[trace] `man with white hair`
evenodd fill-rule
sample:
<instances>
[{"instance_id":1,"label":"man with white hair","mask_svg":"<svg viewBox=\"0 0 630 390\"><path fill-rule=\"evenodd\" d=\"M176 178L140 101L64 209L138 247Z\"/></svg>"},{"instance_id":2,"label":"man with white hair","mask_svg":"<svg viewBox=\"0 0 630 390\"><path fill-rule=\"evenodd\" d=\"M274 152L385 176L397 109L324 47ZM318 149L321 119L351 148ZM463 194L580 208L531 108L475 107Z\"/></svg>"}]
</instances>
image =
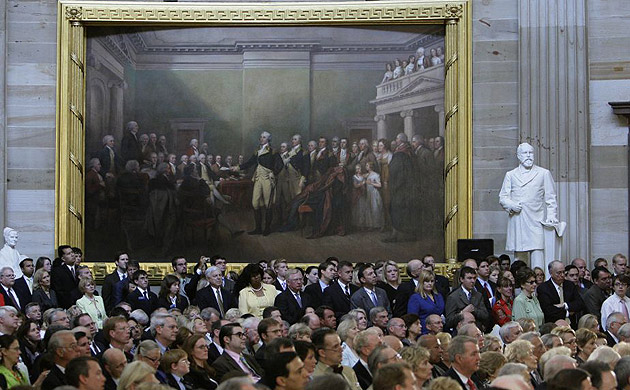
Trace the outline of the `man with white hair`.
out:
<instances>
[{"instance_id":1,"label":"man with white hair","mask_svg":"<svg viewBox=\"0 0 630 390\"><path fill-rule=\"evenodd\" d=\"M115 177L119 172L122 168L122 163L119 157L114 148L115 146L115 138L111 135L105 135L102 140L103 146L101 150L98 155L98 159L100 160L102 168L101 171L104 177Z\"/></svg>"},{"instance_id":2,"label":"man with white hair","mask_svg":"<svg viewBox=\"0 0 630 390\"><path fill-rule=\"evenodd\" d=\"M9 227L5 227L3 230L3 235L5 243L2 249L0 249L0 267L11 267L15 274L15 279L21 278L23 274L19 265L21 261L28 256L21 255L16 248L17 243L19 239L19 232Z\"/></svg>"},{"instance_id":3,"label":"man with white hair","mask_svg":"<svg viewBox=\"0 0 630 390\"><path fill-rule=\"evenodd\" d=\"M187 155L189 156L193 156L198 157L200 152L199 153L198 144L198 140L196 139L191 139L187 151Z\"/></svg>"},{"instance_id":4,"label":"man with white hair","mask_svg":"<svg viewBox=\"0 0 630 390\"><path fill-rule=\"evenodd\" d=\"M506 246L507 251L530 252L530 267L545 267L544 250L544 234L542 222L553 224L558 223L555 184L550 171L544 168L534 165L534 149L529 143L521 143L516 150L519 163L518 167L506 173L499 196L500 204L508 214L508 224Z\"/></svg>"},{"instance_id":5,"label":"man with white hair","mask_svg":"<svg viewBox=\"0 0 630 390\"><path fill-rule=\"evenodd\" d=\"M387 242L408 241L416 239L415 234L421 224L420 219L420 203L417 198L420 188L421 179L415 164L413 151L407 137L404 133L399 133L396 138L396 148L393 152L393 156L389 165L391 198L390 213L392 225L392 234L382 241Z\"/></svg>"},{"instance_id":6,"label":"man with white hair","mask_svg":"<svg viewBox=\"0 0 630 390\"><path fill-rule=\"evenodd\" d=\"M575 359L565 355L557 355L552 357L544 364L543 369L543 375L544 383L546 384L556 376L558 372L567 369L572 369L577 367Z\"/></svg>"},{"instance_id":7,"label":"man with white hair","mask_svg":"<svg viewBox=\"0 0 630 390\"><path fill-rule=\"evenodd\" d=\"M222 319L224 318L226 311L236 306L236 299L229 290L225 289L222 285L223 279L221 270L216 266L210 266L205 273L209 285L199 290L196 295L196 305L202 310L208 307L215 308L220 314Z\"/></svg>"},{"instance_id":8,"label":"man with white hair","mask_svg":"<svg viewBox=\"0 0 630 390\"><path fill-rule=\"evenodd\" d=\"M20 322L17 309L12 306L0 306L0 335L11 335L15 334Z\"/></svg>"},{"instance_id":9,"label":"man with white hair","mask_svg":"<svg viewBox=\"0 0 630 390\"><path fill-rule=\"evenodd\" d=\"M244 164L238 165L232 168L233 171L245 170L251 167L256 167L253 179L253 187L252 204L254 209L255 223L255 229L249 232L250 235L256 235L263 234L265 237L271 233L271 226L273 215L273 207L276 201L276 178L283 167L282 160L277 152L271 148L271 134L265 131L260 134L259 143L259 148ZM263 210L265 210L265 225L264 232L262 228L263 214Z\"/></svg>"},{"instance_id":10,"label":"man with white hair","mask_svg":"<svg viewBox=\"0 0 630 390\"><path fill-rule=\"evenodd\" d=\"M609 365L611 369L614 369L615 365L621 358L618 352L617 352L612 348L608 346L600 346L593 351L587 360L587 362L596 361L605 363Z\"/></svg>"},{"instance_id":11,"label":"man with white hair","mask_svg":"<svg viewBox=\"0 0 630 390\"><path fill-rule=\"evenodd\" d=\"M499 331L499 335L504 345L508 345L517 339L523 332L523 330L519 323L515 321L511 321L506 323L501 327Z\"/></svg>"},{"instance_id":12,"label":"man with white hair","mask_svg":"<svg viewBox=\"0 0 630 390\"><path fill-rule=\"evenodd\" d=\"M514 390L531 390L532 388L531 383L526 382L521 375L504 375L497 378L490 383L493 388L498 388Z\"/></svg>"}]
</instances>

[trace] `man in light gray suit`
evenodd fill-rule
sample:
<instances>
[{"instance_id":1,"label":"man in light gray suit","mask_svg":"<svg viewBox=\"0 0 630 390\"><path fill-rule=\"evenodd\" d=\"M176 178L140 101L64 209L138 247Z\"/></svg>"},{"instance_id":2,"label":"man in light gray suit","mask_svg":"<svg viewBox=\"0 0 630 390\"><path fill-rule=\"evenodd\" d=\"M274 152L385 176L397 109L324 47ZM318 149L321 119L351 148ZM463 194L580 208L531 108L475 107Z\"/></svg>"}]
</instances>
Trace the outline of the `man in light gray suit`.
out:
<instances>
[{"instance_id":1,"label":"man in light gray suit","mask_svg":"<svg viewBox=\"0 0 630 390\"><path fill-rule=\"evenodd\" d=\"M386 293L383 289L376 287L377 277L372 265L370 264L363 264L358 271L358 276L362 287L351 296L351 309L361 308L367 313L369 313L371 309L377 306L381 306L386 309L390 316L392 312L389 300Z\"/></svg>"},{"instance_id":2,"label":"man in light gray suit","mask_svg":"<svg viewBox=\"0 0 630 390\"><path fill-rule=\"evenodd\" d=\"M446 302L445 311L446 322L444 328L449 329L454 328L457 324L457 314L464 312L469 312L473 314L476 320L476 323L479 328L488 332L492 329L492 319L483 301L484 297L481 293L475 290L475 283L477 276L476 271L470 267L465 266L460 269L460 282L461 286L453 291L448 297Z\"/></svg>"}]
</instances>

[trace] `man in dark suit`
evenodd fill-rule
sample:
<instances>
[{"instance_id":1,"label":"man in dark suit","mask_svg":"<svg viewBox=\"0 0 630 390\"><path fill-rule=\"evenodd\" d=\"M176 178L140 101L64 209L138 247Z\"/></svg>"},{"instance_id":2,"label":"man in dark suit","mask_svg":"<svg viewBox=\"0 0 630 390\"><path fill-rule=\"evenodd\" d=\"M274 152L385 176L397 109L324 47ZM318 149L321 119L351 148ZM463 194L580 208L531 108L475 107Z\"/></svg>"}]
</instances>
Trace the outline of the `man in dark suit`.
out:
<instances>
[{"instance_id":1,"label":"man in dark suit","mask_svg":"<svg viewBox=\"0 0 630 390\"><path fill-rule=\"evenodd\" d=\"M362 308L366 313L370 313L371 309L378 306L384 307L388 313L391 313L391 306L385 290L375 287L377 280L376 274L371 264L365 264L359 267L358 274L359 280L363 286L351 296L351 309Z\"/></svg>"},{"instance_id":2,"label":"man in dark suit","mask_svg":"<svg viewBox=\"0 0 630 390\"><path fill-rule=\"evenodd\" d=\"M449 345L449 354L451 362L451 368L446 372L445 376L453 379L458 382L462 389L475 390L482 389L483 385L475 373L479 369L480 357L479 349L477 344L477 340L468 336L455 336Z\"/></svg>"},{"instance_id":3,"label":"man in dark suit","mask_svg":"<svg viewBox=\"0 0 630 390\"><path fill-rule=\"evenodd\" d=\"M287 282L288 264L286 260L280 259L273 264L273 269L276 274L277 278L274 285L279 292L285 291L287 288Z\"/></svg>"},{"instance_id":4,"label":"man in dark suit","mask_svg":"<svg viewBox=\"0 0 630 390\"><path fill-rule=\"evenodd\" d=\"M142 164L143 159L142 150L139 142L137 134L139 129L137 122L131 121L126 124L125 133L121 142L121 152L123 164L131 160L135 160Z\"/></svg>"},{"instance_id":5,"label":"man in dark suit","mask_svg":"<svg viewBox=\"0 0 630 390\"><path fill-rule=\"evenodd\" d=\"M282 324L274 319L270 317L269 318L265 318L258 323L257 331L263 343L260 347L255 354L255 358L258 363L263 369L267 370L267 363L266 358L267 352L267 348L270 342L278 338L282 337Z\"/></svg>"},{"instance_id":6,"label":"man in dark suit","mask_svg":"<svg viewBox=\"0 0 630 390\"><path fill-rule=\"evenodd\" d=\"M52 390L59 386L67 385L67 382L64 373L58 368L61 367L65 369L68 363L73 359L79 356L80 352L78 348L72 346L77 344L72 332L68 330L62 330L53 334L48 343L48 352L52 355L52 359L54 363L53 367L42 383L41 390Z\"/></svg>"},{"instance_id":7,"label":"man in dark suit","mask_svg":"<svg viewBox=\"0 0 630 390\"><path fill-rule=\"evenodd\" d=\"M490 321L490 313L487 311L482 294L474 289L477 273L473 268L465 266L460 269L460 287L451 293L446 301L445 312L446 321L445 324L445 329L453 329L457 324L458 318L458 314L462 312L468 312L473 314L475 318L477 326L481 329Z\"/></svg>"},{"instance_id":8,"label":"man in dark suit","mask_svg":"<svg viewBox=\"0 0 630 390\"><path fill-rule=\"evenodd\" d=\"M401 317L407 313L407 309L408 301L415 291L418 284L418 280L423 270L424 265L423 262L417 259L412 259L407 264L406 270L407 274L410 278L410 280L402 282L399 286L397 291L396 300L393 311L393 315L396 317Z\"/></svg>"},{"instance_id":9,"label":"man in dark suit","mask_svg":"<svg viewBox=\"0 0 630 390\"><path fill-rule=\"evenodd\" d=\"M302 293L303 279L301 271L297 269L290 269L287 273L287 289L278 295L276 296L274 306L280 310L282 318L292 324L293 324L299 321L305 313L305 309L308 307L313 307L310 296Z\"/></svg>"},{"instance_id":10,"label":"man in dark suit","mask_svg":"<svg viewBox=\"0 0 630 390\"><path fill-rule=\"evenodd\" d=\"M305 288L304 293L310 296L313 307L316 308L322 305L323 299L323 292L328 288L332 281L337 268L333 263L326 261L327 262L320 263L318 267L318 273L319 277L318 282L310 285Z\"/></svg>"},{"instance_id":11,"label":"man in dark suit","mask_svg":"<svg viewBox=\"0 0 630 390\"><path fill-rule=\"evenodd\" d=\"M127 277L127 266L129 259L127 252L118 252L114 258L116 269L105 277L102 288L102 295L106 311L109 315L111 309L119 302L115 302L114 297L114 292L116 284Z\"/></svg>"},{"instance_id":12,"label":"man in dark suit","mask_svg":"<svg viewBox=\"0 0 630 390\"><path fill-rule=\"evenodd\" d=\"M103 373L106 379L105 386L105 390L116 390L117 386L117 382L121 375L123 370L127 364L127 359L123 351L116 348L110 348L103 353L102 358Z\"/></svg>"},{"instance_id":13,"label":"man in dark suit","mask_svg":"<svg viewBox=\"0 0 630 390\"><path fill-rule=\"evenodd\" d=\"M138 287L133 292L128 295L127 300L131 306L132 310L141 309L148 315L151 316L151 314L158 306L158 298L156 294L150 291L148 276L145 270L139 270L133 274L132 279L133 283Z\"/></svg>"},{"instance_id":14,"label":"man in dark suit","mask_svg":"<svg viewBox=\"0 0 630 390\"><path fill-rule=\"evenodd\" d=\"M0 271L0 293L3 297L5 305L14 307L19 311L24 312L27 304L31 302L31 295L28 288L21 278L17 280L22 280L21 284L16 282L14 271L11 267L3 267Z\"/></svg>"},{"instance_id":15,"label":"man in dark suit","mask_svg":"<svg viewBox=\"0 0 630 390\"><path fill-rule=\"evenodd\" d=\"M254 382L258 382L265 373L253 357L242 353L245 349L246 345L246 338L242 327L237 323L232 323L223 326L220 331L219 335L221 346L225 349L222 355L213 362L213 367L216 371L216 378L219 383L225 374L232 371L243 372L252 378Z\"/></svg>"},{"instance_id":16,"label":"man in dark suit","mask_svg":"<svg viewBox=\"0 0 630 390\"><path fill-rule=\"evenodd\" d=\"M223 353L224 349L221 345L219 336L221 327L230 323L229 321L222 319L213 322L210 328L210 333L206 334L206 340L208 343L208 363L212 365L214 361L220 357Z\"/></svg>"},{"instance_id":17,"label":"man in dark suit","mask_svg":"<svg viewBox=\"0 0 630 390\"><path fill-rule=\"evenodd\" d=\"M564 283L565 279L565 267L563 263L557 260L549 263L548 268L551 278L537 287L537 295L542 310L544 314L545 322L554 322L560 319L566 320L570 320L571 325L576 329L578 321L575 314L582 311L584 307L583 302L576 285L570 282Z\"/></svg>"},{"instance_id":18,"label":"man in dark suit","mask_svg":"<svg viewBox=\"0 0 630 390\"><path fill-rule=\"evenodd\" d=\"M341 261L338 266L337 280L332 282L323 292L322 300L323 304L332 308L339 323L342 316L348 313L351 309L350 297L358 290L358 287L352 284L353 264L347 261Z\"/></svg>"},{"instance_id":19,"label":"man in dark suit","mask_svg":"<svg viewBox=\"0 0 630 390\"><path fill-rule=\"evenodd\" d=\"M231 292L222 287L222 274L219 268L215 266L210 266L205 273L206 277L209 282L209 285L198 291L196 295L196 305L202 310L207 307L213 307L221 314L221 318L225 317L225 312L231 308L238 306Z\"/></svg>"},{"instance_id":20,"label":"man in dark suit","mask_svg":"<svg viewBox=\"0 0 630 390\"><path fill-rule=\"evenodd\" d=\"M311 168L311 172L310 172L313 176L314 180L318 180L327 172L329 168L336 166L336 159L328 147L327 143L327 139L324 137L320 137L318 140L318 149L315 156L315 160Z\"/></svg>"},{"instance_id":21,"label":"man in dark suit","mask_svg":"<svg viewBox=\"0 0 630 390\"><path fill-rule=\"evenodd\" d=\"M355 342L354 346L360 360L352 367L355 372L361 388L365 390L372 384L373 377L371 372L369 370L367 361L369 356L376 347L382 344L378 334L376 331L370 329L359 332L355 338Z\"/></svg>"},{"instance_id":22,"label":"man in dark suit","mask_svg":"<svg viewBox=\"0 0 630 390\"><path fill-rule=\"evenodd\" d=\"M588 290L594 283L584 278L587 272L588 272L587 265L585 260L580 258L573 259L571 264L575 266L579 272L579 287L583 290Z\"/></svg>"},{"instance_id":23,"label":"man in dark suit","mask_svg":"<svg viewBox=\"0 0 630 390\"><path fill-rule=\"evenodd\" d=\"M422 261L425 270L429 270L434 273L435 277L435 285L437 290L444 298L446 301L446 297L450 294L450 284L449 279L444 276L435 273L435 258L430 254L428 254L423 257Z\"/></svg>"},{"instance_id":24,"label":"man in dark suit","mask_svg":"<svg viewBox=\"0 0 630 390\"><path fill-rule=\"evenodd\" d=\"M71 246L67 245L61 245L58 249L58 255L62 263L58 266L53 266L51 273L51 287L55 292L57 296L59 307L66 309L76 303L72 298L72 294L73 290L77 289L78 283L78 276L74 265L76 260L76 258Z\"/></svg>"},{"instance_id":25,"label":"man in dark suit","mask_svg":"<svg viewBox=\"0 0 630 390\"><path fill-rule=\"evenodd\" d=\"M612 347L621 341L618 333L620 328L627 322L623 314L619 312L613 312L605 319L607 328L605 334L608 346Z\"/></svg>"},{"instance_id":26,"label":"man in dark suit","mask_svg":"<svg viewBox=\"0 0 630 390\"><path fill-rule=\"evenodd\" d=\"M99 153L98 158L101 164L101 170L100 172L104 179L107 174L117 176L122 168L122 163L119 156L114 149L115 143L114 137L111 135L107 135L103 137L103 147Z\"/></svg>"},{"instance_id":27,"label":"man in dark suit","mask_svg":"<svg viewBox=\"0 0 630 390\"><path fill-rule=\"evenodd\" d=\"M488 313L492 313L492 307L498 296L498 288L496 284L489 280L490 270L489 259L477 259L477 279L475 283L475 289L482 294L484 300L484 304ZM494 322L492 315L487 323L485 325L487 329L492 329Z\"/></svg>"},{"instance_id":28,"label":"man in dark suit","mask_svg":"<svg viewBox=\"0 0 630 390\"><path fill-rule=\"evenodd\" d=\"M595 315L599 318L601 314L602 303L608 298L610 294L612 277L610 271L604 267L599 266L595 268L591 273L591 276L594 283L586 292L583 297L585 308L584 312ZM600 323L606 322L606 319L600 319Z\"/></svg>"}]
</instances>

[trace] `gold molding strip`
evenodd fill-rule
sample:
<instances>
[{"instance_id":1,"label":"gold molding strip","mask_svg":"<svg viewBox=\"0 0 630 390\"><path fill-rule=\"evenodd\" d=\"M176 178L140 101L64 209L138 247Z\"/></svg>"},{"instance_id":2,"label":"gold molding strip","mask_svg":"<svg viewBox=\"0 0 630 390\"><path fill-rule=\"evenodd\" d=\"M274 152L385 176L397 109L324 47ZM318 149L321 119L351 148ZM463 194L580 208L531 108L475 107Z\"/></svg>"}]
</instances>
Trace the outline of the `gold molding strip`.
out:
<instances>
[{"instance_id":1,"label":"gold molding strip","mask_svg":"<svg viewBox=\"0 0 630 390\"><path fill-rule=\"evenodd\" d=\"M458 161L458 157L456 156L446 165L444 175L445 178L453 168L457 165Z\"/></svg>"},{"instance_id":2,"label":"gold molding strip","mask_svg":"<svg viewBox=\"0 0 630 390\"><path fill-rule=\"evenodd\" d=\"M82 216L80 212L76 210L76 208L71 204L69 204L68 209L69 212L76 217L76 218L82 225L83 219L82 221Z\"/></svg>"},{"instance_id":3,"label":"gold molding strip","mask_svg":"<svg viewBox=\"0 0 630 390\"><path fill-rule=\"evenodd\" d=\"M457 213L458 211L458 207L456 203L451 209L448 214L445 218L444 224L445 228L446 228Z\"/></svg>"},{"instance_id":4,"label":"gold molding strip","mask_svg":"<svg viewBox=\"0 0 630 390\"><path fill-rule=\"evenodd\" d=\"M457 113L458 109L458 105L456 104L446 113L445 118L445 124L449 124L448 123L453 115L454 116Z\"/></svg>"},{"instance_id":5,"label":"gold molding strip","mask_svg":"<svg viewBox=\"0 0 630 390\"><path fill-rule=\"evenodd\" d=\"M84 65L79 59L77 55L73 52L70 56L71 60L76 64L83 73L85 72Z\"/></svg>"},{"instance_id":6,"label":"gold molding strip","mask_svg":"<svg viewBox=\"0 0 630 390\"><path fill-rule=\"evenodd\" d=\"M83 117L81 113L80 113L75 105L71 103L69 108L72 113L76 116L79 121L83 124Z\"/></svg>"},{"instance_id":7,"label":"gold molding strip","mask_svg":"<svg viewBox=\"0 0 630 390\"><path fill-rule=\"evenodd\" d=\"M453 54L446 63L445 66L445 73L447 73L453 64L457 61L458 57L457 58L457 53L453 53Z\"/></svg>"},{"instance_id":8,"label":"gold molding strip","mask_svg":"<svg viewBox=\"0 0 630 390\"><path fill-rule=\"evenodd\" d=\"M78 160L72 152L71 152L69 156L70 161L75 165L81 174L82 176L83 174L83 168L81 162L79 161Z\"/></svg>"}]
</instances>

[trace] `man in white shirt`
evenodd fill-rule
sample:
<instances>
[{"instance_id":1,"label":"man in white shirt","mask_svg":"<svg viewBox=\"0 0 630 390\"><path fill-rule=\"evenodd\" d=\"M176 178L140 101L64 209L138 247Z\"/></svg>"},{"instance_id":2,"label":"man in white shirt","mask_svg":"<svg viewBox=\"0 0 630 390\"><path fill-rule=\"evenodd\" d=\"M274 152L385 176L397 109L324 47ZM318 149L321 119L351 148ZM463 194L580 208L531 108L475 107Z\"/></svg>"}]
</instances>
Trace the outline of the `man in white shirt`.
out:
<instances>
[{"instance_id":1,"label":"man in white shirt","mask_svg":"<svg viewBox=\"0 0 630 390\"><path fill-rule=\"evenodd\" d=\"M275 262L273 267L276 274L277 278L275 285L276 289L281 292L287 290L287 283L286 278L288 270L288 265L286 260L282 259Z\"/></svg>"}]
</instances>

